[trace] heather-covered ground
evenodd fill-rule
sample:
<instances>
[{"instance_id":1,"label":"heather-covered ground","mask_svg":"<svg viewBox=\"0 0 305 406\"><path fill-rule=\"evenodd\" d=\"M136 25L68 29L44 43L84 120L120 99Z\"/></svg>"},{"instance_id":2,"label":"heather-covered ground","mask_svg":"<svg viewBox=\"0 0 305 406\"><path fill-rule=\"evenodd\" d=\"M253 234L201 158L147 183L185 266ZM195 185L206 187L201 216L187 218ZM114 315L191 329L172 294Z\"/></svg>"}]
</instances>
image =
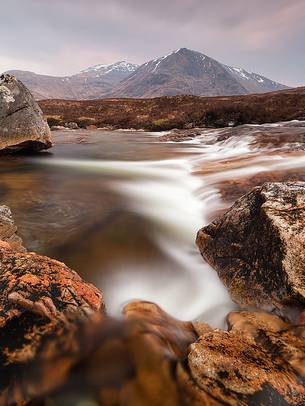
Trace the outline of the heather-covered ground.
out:
<instances>
[{"instance_id":1,"label":"heather-covered ground","mask_svg":"<svg viewBox=\"0 0 305 406\"><path fill-rule=\"evenodd\" d=\"M292 120L305 118L305 87L293 89L271 93L241 96L221 97L201 97L187 96L165 97L150 99L112 99L79 101L63 100L44 100L39 103L51 126L63 125L70 122L76 122L81 129L89 126L123 128L131 128L157 131L178 128L199 127L203 126L212 127L222 127L250 123L258 124Z\"/></svg>"}]
</instances>

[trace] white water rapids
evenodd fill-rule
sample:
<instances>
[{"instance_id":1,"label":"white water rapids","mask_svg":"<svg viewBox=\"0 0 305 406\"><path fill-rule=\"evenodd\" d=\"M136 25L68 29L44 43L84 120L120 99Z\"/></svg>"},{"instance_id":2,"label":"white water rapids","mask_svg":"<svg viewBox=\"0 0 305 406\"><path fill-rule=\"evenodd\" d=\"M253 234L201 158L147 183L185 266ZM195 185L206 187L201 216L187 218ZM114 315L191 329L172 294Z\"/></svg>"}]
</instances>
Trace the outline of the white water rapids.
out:
<instances>
[{"instance_id":1,"label":"white water rapids","mask_svg":"<svg viewBox=\"0 0 305 406\"><path fill-rule=\"evenodd\" d=\"M221 198L219 184L230 179L236 180L264 172L288 170L295 168L305 168L305 154L301 152L289 155L284 148L276 150L260 149L253 146L253 136L239 137L232 137L226 140L216 142L217 130L189 142L188 154L180 158L157 160L128 161L110 160L95 160L60 158L42 159L41 164L95 173L112 178L111 186L124 200L129 210L149 221L151 225L151 236L164 254L184 272L178 272L176 277L170 277L155 264L137 262L123 267L108 275L106 302L110 314L118 315L122 305L128 301L136 299L148 300L156 303L174 316L184 320L198 319L209 323L214 326L222 326L225 315L235 307L214 271L201 258L195 245L196 232L209 222L215 212L226 207ZM149 273L140 271L151 266ZM184 147L182 142L179 147Z\"/></svg>"}]
</instances>

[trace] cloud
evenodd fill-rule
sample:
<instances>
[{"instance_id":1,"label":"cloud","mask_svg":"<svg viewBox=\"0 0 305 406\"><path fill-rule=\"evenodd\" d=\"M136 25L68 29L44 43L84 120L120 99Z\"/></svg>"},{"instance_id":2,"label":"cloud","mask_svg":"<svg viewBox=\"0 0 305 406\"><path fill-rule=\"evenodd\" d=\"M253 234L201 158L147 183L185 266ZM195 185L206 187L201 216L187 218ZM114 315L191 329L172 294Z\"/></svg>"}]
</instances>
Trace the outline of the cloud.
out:
<instances>
[{"instance_id":1,"label":"cloud","mask_svg":"<svg viewBox=\"0 0 305 406\"><path fill-rule=\"evenodd\" d=\"M53 0L49 2L38 0L11 0L1 5L1 13L0 38L6 38L0 42L0 70L17 68L31 70L49 74L69 74L91 65L99 63L108 63L123 59L141 63L180 47L186 47L200 51L228 64L238 65L292 85L305 84L305 26L303 22L305 17L305 0L216 0Z\"/></svg>"}]
</instances>

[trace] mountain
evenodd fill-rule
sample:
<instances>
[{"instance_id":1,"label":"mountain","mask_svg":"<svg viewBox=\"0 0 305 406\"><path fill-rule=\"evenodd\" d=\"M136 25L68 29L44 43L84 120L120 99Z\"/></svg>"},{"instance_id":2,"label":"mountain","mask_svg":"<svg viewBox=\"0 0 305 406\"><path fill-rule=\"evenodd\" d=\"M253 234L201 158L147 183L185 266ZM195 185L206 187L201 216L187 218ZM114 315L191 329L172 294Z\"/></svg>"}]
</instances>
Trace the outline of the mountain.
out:
<instances>
[{"instance_id":1,"label":"mountain","mask_svg":"<svg viewBox=\"0 0 305 406\"><path fill-rule=\"evenodd\" d=\"M19 71L8 71L22 81L32 92L37 100L53 98L60 99L88 99L111 98L144 98L179 95L216 96L242 95L246 94L270 92L287 89L287 87L255 73L250 73L243 69L225 65L201 53L185 48L181 48L165 56L150 61L140 66L124 61L108 65L97 65L88 68L75 75L63 77L56 77L36 74L31 72Z\"/></svg>"},{"instance_id":2,"label":"mountain","mask_svg":"<svg viewBox=\"0 0 305 406\"><path fill-rule=\"evenodd\" d=\"M95 99L106 93L112 91L113 87L134 72L139 66L125 61L121 61L110 65L96 65L80 72L80 73L71 77L70 79L74 83L78 82L79 88L83 85L83 90L79 89L79 99L93 98Z\"/></svg>"},{"instance_id":3,"label":"mountain","mask_svg":"<svg viewBox=\"0 0 305 406\"><path fill-rule=\"evenodd\" d=\"M125 61L121 61L113 64L105 65L97 65L86 69L77 74L71 76L61 77L42 75L27 71L13 70L6 72L14 75L26 85L31 91L34 96L37 100L53 98L64 99L92 99L99 98L106 93L111 92L114 86L134 72L139 66Z\"/></svg>"},{"instance_id":4,"label":"mountain","mask_svg":"<svg viewBox=\"0 0 305 406\"><path fill-rule=\"evenodd\" d=\"M135 72L115 86L111 94L112 97L126 97L147 98L163 96L186 95L209 96L219 96L240 95L252 93L261 93L286 89L287 87L257 74L248 72L242 69L225 65L201 53L184 48L181 48L163 57L149 61L138 68Z\"/></svg>"}]
</instances>

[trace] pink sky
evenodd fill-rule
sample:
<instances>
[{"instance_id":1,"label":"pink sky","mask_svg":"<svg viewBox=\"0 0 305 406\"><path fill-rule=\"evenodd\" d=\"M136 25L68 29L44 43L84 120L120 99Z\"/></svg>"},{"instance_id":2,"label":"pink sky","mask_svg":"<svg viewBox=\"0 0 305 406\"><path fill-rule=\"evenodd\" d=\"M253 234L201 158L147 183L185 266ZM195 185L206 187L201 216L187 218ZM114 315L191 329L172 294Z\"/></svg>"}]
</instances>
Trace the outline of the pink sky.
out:
<instances>
[{"instance_id":1,"label":"pink sky","mask_svg":"<svg viewBox=\"0 0 305 406\"><path fill-rule=\"evenodd\" d=\"M30 70L39 73L62 75L74 73L86 67L100 63L111 63L123 59L137 63L142 63L181 47L187 47L204 53L226 64L240 66L250 71L256 72L288 85L305 85L305 0L166 0L146 1L142 0L53 0L49 2L37 0L11 0L1 4L1 15L0 36L6 40L0 42L0 71L12 69Z\"/></svg>"}]
</instances>

